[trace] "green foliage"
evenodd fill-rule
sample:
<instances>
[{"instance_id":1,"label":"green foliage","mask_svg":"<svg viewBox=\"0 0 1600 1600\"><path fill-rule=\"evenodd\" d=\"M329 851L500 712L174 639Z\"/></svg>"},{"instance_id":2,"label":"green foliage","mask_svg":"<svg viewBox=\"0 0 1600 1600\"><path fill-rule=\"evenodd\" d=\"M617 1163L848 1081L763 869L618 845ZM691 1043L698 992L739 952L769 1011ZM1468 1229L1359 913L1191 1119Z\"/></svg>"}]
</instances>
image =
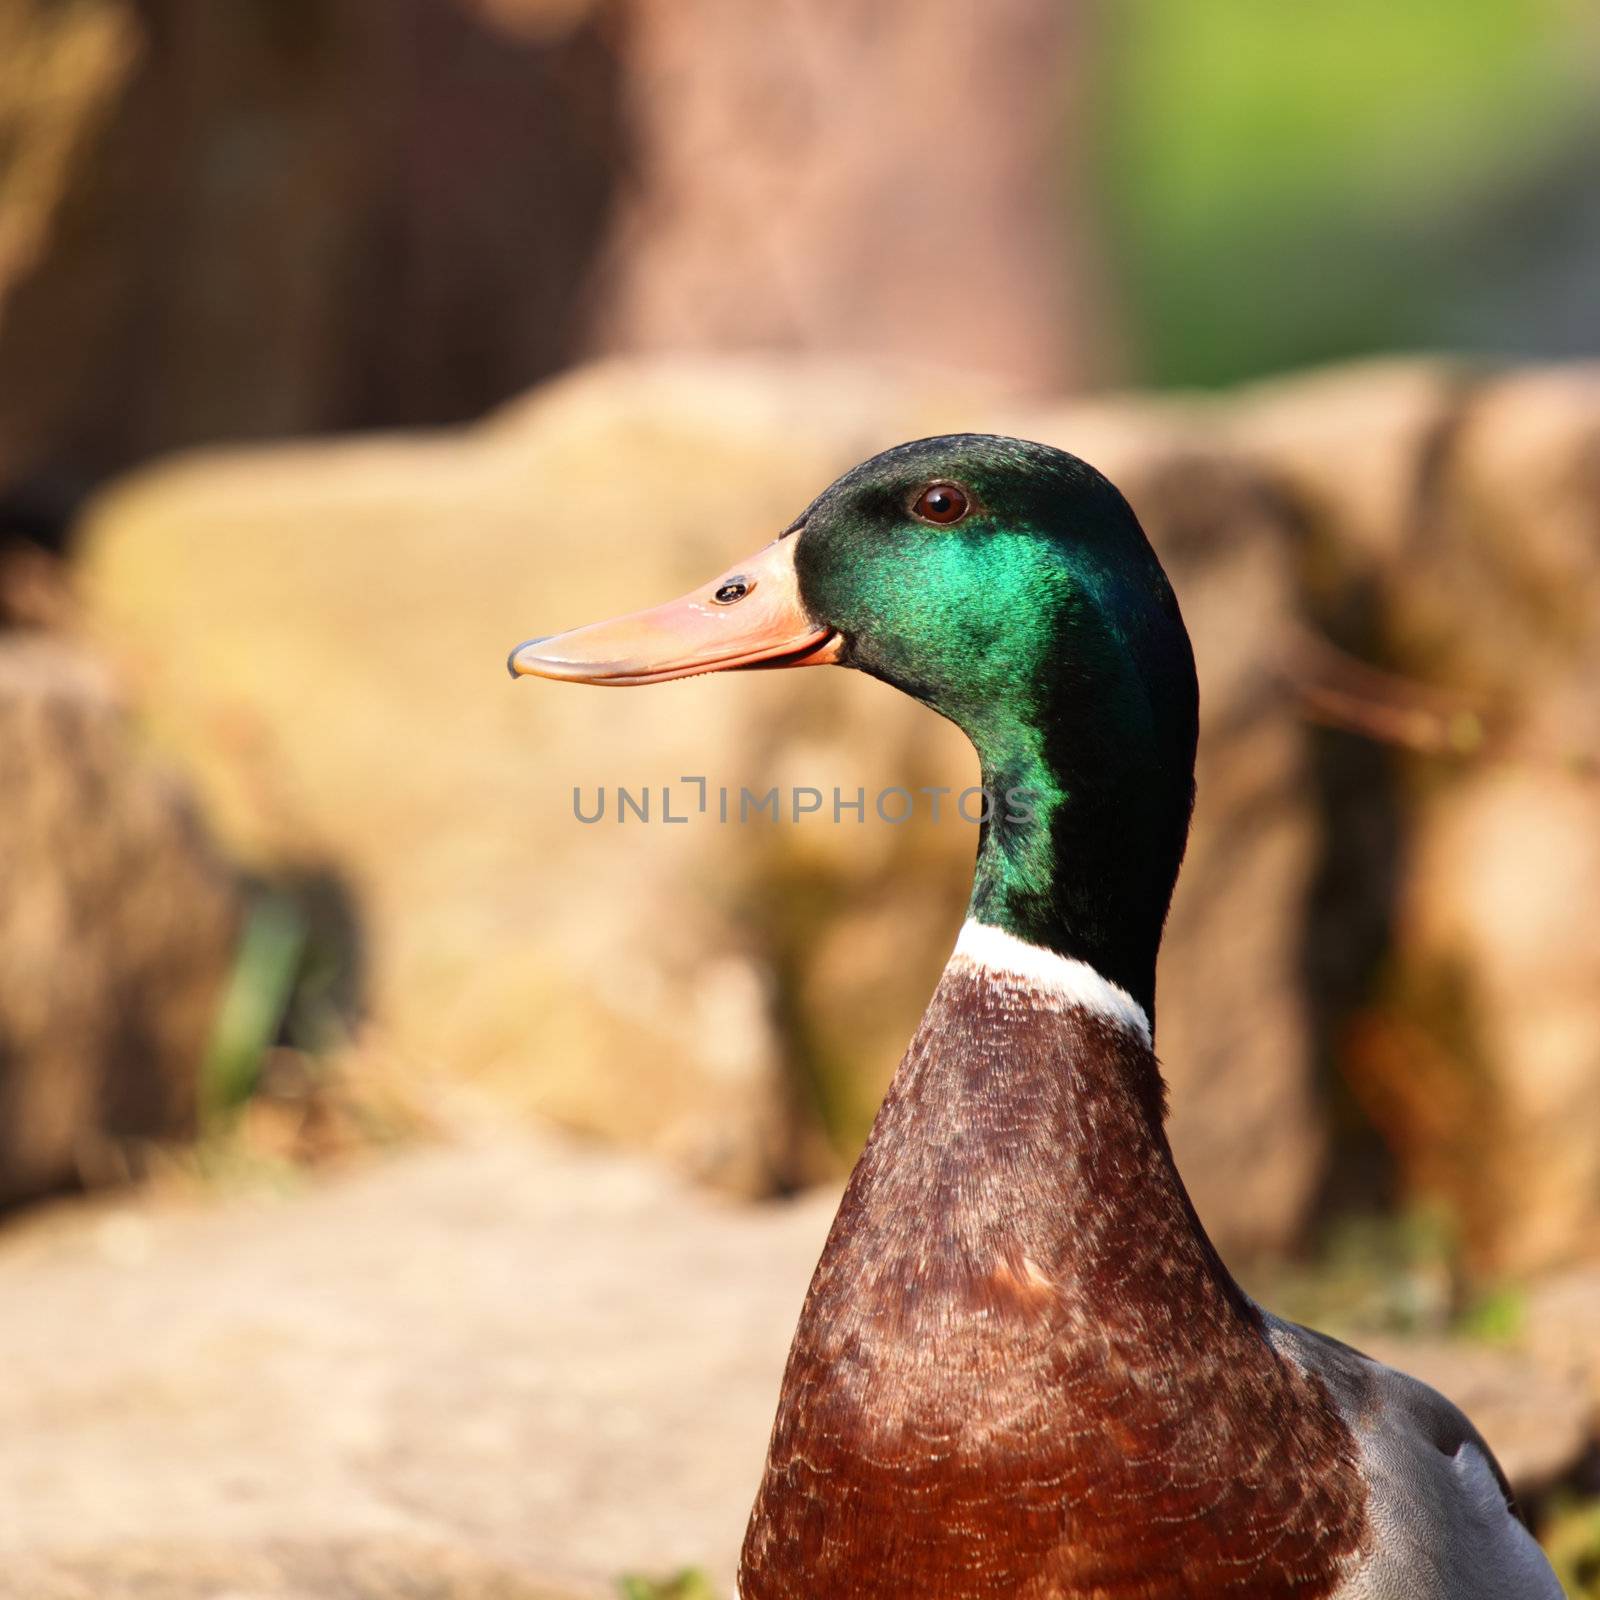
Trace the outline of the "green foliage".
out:
<instances>
[{"instance_id":1,"label":"green foliage","mask_svg":"<svg viewBox=\"0 0 1600 1600\"><path fill-rule=\"evenodd\" d=\"M619 1600L720 1600L720 1596L703 1573L689 1568L670 1578L661 1580L648 1579L634 1575L623 1576L618 1582Z\"/></svg>"},{"instance_id":2,"label":"green foliage","mask_svg":"<svg viewBox=\"0 0 1600 1600\"><path fill-rule=\"evenodd\" d=\"M1414 1333L1443 1331L1451 1319L1455 1294L1454 1231L1450 1218L1437 1208L1414 1207L1396 1216L1352 1215L1338 1218L1327 1229L1309 1261L1272 1269L1266 1281L1249 1286L1277 1311L1295 1321L1353 1337L1370 1332Z\"/></svg>"},{"instance_id":3,"label":"green foliage","mask_svg":"<svg viewBox=\"0 0 1600 1600\"><path fill-rule=\"evenodd\" d=\"M1250 1282L1254 1293L1290 1319L1359 1340L1364 1334L1379 1333L1462 1338L1488 1344L1515 1345L1525 1329L1526 1296L1522 1286L1509 1282L1473 1285L1463 1269L1457 1221L1445 1207L1414 1205L1394 1215L1346 1215L1330 1223L1307 1261L1268 1268L1262 1280Z\"/></svg>"},{"instance_id":4,"label":"green foliage","mask_svg":"<svg viewBox=\"0 0 1600 1600\"><path fill-rule=\"evenodd\" d=\"M1119 248L1119 279L1131 325L1142 334L1145 375L1158 381L1210 384L1360 351L1434 344L1471 345L1530 330L1496 326L1514 316L1538 317L1528 286L1571 221L1563 196L1582 181L1582 151L1595 126L1594 17L1566 0L1348 0L1334 6L1286 5L1269 0L1132 0L1106 12L1109 69L1101 87L1105 199Z\"/></svg>"},{"instance_id":5,"label":"green foliage","mask_svg":"<svg viewBox=\"0 0 1600 1600\"><path fill-rule=\"evenodd\" d=\"M273 1048L284 1045L297 1060L299 1071L321 1081L323 1065L349 1040L351 1022L359 1009L359 934L342 884L325 873L251 882L247 891L246 910L227 984L219 1002L198 1080L203 1132L227 1138L243 1103L264 1092L273 1095Z\"/></svg>"},{"instance_id":6,"label":"green foliage","mask_svg":"<svg viewBox=\"0 0 1600 1600\"><path fill-rule=\"evenodd\" d=\"M1573 1600L1600 1600L1600 1499L1586 1499L1557 1506L1544 1529L1543 1544L1568 1595Z\"/></svg>"},{"instance_id":7,"label":"green foliage","mask_svg":"<svg viewBox=\"0 0 1600 1600\"><path fill-rule=\"evenodd\" d=\"M1467 1337L1491 1344L1515 1344L1522 1334L1526 1319L1526 1295L1517 1285L1506 1284L1494 1287L1479 1294L1466 1305L1457 1322L1457 1331Z\"/></svg>"},{"instance_id":8,"label":"green foliage","mask_svg":"<svg viewBox=\"0 0 1600 1600\"><path fill-rule=\"evenodd\" d=\"M264 1054L275 1039L291 1001L306 945L306 927L303 917L286 897L268 893L257 896L248 910L233 969L214 1026L201 1071L201 1102L206 1119L211 1122L238 1106L255 1091Z\"/></svg>"}]
</instances>

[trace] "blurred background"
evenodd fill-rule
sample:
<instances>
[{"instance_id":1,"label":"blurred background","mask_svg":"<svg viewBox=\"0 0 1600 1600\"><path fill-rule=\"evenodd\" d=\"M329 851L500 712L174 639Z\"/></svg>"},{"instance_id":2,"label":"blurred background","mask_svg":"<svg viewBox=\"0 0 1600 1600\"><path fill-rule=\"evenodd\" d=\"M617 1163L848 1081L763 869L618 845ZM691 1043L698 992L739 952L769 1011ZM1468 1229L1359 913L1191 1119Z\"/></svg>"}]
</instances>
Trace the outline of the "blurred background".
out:
<instances>
[{"instance_id":1,"label":"blurred background","mask_svg":"<svg viewBox=\"0 0 1600 1600\"><path fill-rule=\"evenodd\" d=\"M1195 639L1204 706L1197 824L1163 953L1161 1031L1179 1161L1218 1244L1253 1291L1446 1388L1498 1449L1574 1595L1600 1594L1600 14L1584 0L1359 0L1321 9L1251 0L781 0L0 0L0 1352L0 1594L39 1597L726 1597L789 1335L836 1193L959 926L976 838L957 818L661 823L661 789L880 788L975 781L962 740L890 690L843 673L684 682L631 696L504 681L516 640L672 596L764 542L844 467L900 439L954 428L1016 432L1076 450L1124 487L1173 576ZM656 797L652 821L574 818L620 786Z\"/></svg>"}]
</instances>

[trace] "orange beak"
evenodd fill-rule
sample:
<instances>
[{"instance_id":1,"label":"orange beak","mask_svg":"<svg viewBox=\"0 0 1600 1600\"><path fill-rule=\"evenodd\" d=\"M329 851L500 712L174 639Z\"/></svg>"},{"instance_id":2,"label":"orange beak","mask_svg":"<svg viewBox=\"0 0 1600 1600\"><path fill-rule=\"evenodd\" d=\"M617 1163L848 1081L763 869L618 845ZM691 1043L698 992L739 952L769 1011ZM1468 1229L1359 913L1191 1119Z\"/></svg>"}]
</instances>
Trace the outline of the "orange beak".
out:
<instances>
[{"instance_id":1,"label":"orange beak","mask_svg":"<svg viewBox=\"0 0 1600 1600\"><path fill-rule=\"evenodd\" d=\"M668 604L550 636L531 639L513 649L507 663L512 676L532 675L563 681L633 687L724 670L831 664L840 660L842 636L808 616L800 596L794 561L797 536L783 537L713 582Z\"/></svg>"}]
</instances>

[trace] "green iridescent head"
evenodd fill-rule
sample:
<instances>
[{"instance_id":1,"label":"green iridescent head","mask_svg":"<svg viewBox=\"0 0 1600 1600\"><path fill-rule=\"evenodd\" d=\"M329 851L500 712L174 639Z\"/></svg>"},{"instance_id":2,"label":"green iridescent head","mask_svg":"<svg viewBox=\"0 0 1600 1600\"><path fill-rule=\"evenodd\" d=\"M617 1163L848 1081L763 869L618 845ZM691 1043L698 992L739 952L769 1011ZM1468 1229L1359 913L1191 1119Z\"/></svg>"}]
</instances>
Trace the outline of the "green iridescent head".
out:
<instances>
[{"instance_id":1,"label":"green iridescent head","mask_svg":"<svg viewBox=\"0 0 1600 1600\"><path fill-rule=\"evenodd\" d=\"M1080 459L1046 446L1003 437L956 435L906 444L866 461L828 488L794 525L794 564L804 605L814 621L842 636L839 659L894 685L954 721L974 742L991 796L1018 789L1031 795L1030 818L996 802L984 830L973 899L975 917L1093 964L1152 1011L1156 948L1185 842L1193 792L1198 692L1189 640L1173 592L1129 505L1112 484Z\"/></svg>"},{"instance_id":2,"label":"green iridescent head","mask_svg":"<svg viewBox=\"0 0 1600 1600\"><path fill-rule=\"evenodd\" d=\"M900 688L961 726L978 751L991 804L981 835L972 902L975 918L1089 964L1133 995L1153 1018L1154 959L1188 829L1198 698L1189 641L1170 587L1127 502L1107 480L1073 455L1014 439L960 434L885 451L836 481L779 540L679 600L619 618L525 641L508 658L513 675L631 687L721 670L837 664L856 667Z\"/></svg>"}]
</instances>

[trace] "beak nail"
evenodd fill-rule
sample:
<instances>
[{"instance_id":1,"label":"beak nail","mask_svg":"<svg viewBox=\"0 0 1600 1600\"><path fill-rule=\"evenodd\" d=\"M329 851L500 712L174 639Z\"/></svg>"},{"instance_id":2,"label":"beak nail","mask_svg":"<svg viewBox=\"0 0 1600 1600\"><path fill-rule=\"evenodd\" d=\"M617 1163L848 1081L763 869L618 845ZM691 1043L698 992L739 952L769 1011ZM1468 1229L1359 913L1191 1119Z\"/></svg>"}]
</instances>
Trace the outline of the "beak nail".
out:
<instances>
[{"instance_id":1,"label":"beak nail","mask_svg":"<svg viewBox=\"0 0 1600 1600\"><path fill-rule=\"evenodd\" d=\"M509 675L514 681L521 676L516 667L516 658L521 651L532 646L542 643L551 636L537 636L521 642L512 649L507 658L506 664Z\"/></svg>"}]
</instances>

